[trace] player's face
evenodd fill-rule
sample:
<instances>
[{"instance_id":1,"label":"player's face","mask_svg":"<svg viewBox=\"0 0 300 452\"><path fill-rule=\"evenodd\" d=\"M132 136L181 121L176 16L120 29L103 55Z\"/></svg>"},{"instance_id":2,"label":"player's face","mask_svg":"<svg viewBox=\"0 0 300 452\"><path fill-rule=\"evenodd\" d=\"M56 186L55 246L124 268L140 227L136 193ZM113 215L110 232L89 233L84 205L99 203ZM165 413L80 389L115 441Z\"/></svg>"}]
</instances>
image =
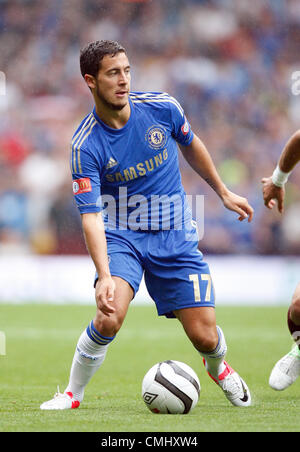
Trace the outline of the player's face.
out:
<instances>
[{"instance_id":1,"label":"player's face","mask_svg":"<svg viewBox=\"0 0 300 452\"><path fill-rule=\"evenodd\" d=\"M114 56L106 55L101 62L101 66L96 79L96 93L100 101L110 108L116 110L122 110L128 103L128 99L130 87L130 67L128 59L124 52L120 52Z\"/></svg>"}]
</instances>

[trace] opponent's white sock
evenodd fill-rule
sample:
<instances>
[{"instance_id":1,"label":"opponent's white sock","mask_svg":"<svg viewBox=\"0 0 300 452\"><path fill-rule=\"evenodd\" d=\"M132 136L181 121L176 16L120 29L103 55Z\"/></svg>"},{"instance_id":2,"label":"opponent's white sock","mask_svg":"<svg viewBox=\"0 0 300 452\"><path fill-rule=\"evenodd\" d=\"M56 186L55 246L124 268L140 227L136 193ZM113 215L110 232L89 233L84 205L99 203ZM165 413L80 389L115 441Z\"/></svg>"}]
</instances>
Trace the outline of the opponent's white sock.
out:
<instances>
[{"instance_id":1,"label":"opponent's white sock","mask_svg":"<svg viewBox=\"0 0 300 452\"><path fill-rule=\"evenodd\" d=\"M224 371L226 367L224 363L224 359L227 351L227 347L224 335L222 329L217 325L217 330L219 339L216 347L213 351L205 353L203 352L198 352L203 356L205 360L205 364L207 371L211 374L214 379L218 379L218 376Z\"/></svg>"},{"instance_id":2,"label":"opponent's white sock","mask_svg":"<svg viewBox=\"0 0 300 452\"><path fill-rule=\"evenodd\" d=\"M92 377L102 364L105 358L109 344L113 340L115 336L109 337L102 336L95 328L92 321L81 335L78 341L72 363L68 385L65 392L72 392L74 399L82 402L84 395L84 389Z\"/></svg>"}]
</instances>

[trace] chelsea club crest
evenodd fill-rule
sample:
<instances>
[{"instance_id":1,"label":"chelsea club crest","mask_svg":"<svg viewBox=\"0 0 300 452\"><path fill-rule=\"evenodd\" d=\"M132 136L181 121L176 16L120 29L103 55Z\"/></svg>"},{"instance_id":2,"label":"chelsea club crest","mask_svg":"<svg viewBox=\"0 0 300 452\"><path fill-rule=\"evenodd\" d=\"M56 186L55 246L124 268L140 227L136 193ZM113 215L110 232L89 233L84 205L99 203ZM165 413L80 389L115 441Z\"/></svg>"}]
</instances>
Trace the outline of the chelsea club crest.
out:
<instances>
[{"instance_id":1,"label":"chelsea club crest","mask_svg":"<svg viewBox=\"0 0 300 452\"><path fill-rule=\"evenodd\" d=\"M166 143L167 139L166 131L165 130L162 126L158 125L158 126L155 125L150 127L147 131L145 139L147 140L149 145L154 149L160 149L164 147Z\"/></svg>"}]
</instances>

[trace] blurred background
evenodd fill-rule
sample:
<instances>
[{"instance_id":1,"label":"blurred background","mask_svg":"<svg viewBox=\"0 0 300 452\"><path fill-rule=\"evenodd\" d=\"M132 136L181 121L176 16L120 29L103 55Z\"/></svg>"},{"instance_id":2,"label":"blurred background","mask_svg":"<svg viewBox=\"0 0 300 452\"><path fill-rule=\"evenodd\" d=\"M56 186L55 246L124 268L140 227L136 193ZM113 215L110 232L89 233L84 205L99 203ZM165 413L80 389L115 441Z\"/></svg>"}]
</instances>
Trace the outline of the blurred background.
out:
<instances>
[{"instance_id":1,"label":"blurred background","mask_svg":"<svg viewBox=\"0 0 300 452\"><path fill-rule=\"evenodd\" d=\"M283 217L263 206L260 178L271 175L283 147L290 135L299 128L300 98L292 89L292 74L300 68L299 53L300 31L300 0L51 0L0 0L0 70L6 75L6 91L0 97L0 255L86 255L79 216L73 201L69 163L70 139L79 122L93 107L92 98L81 76L79 68L79 50L89 42L101 39L117 40L125 46L132 66L132 91L166 91L179 100L194 130L206 144L222 177L232 191L247 197L255 209L253 224L241 224L233 213L226 211L213 191L180 158L183 182L187 194L205 194L205 232L199 248L209 255L241 254L246 255L297 255L300 251L300 202L299 167L293 172L287 188L286 211Z\"/></svg>"}]
</instances>

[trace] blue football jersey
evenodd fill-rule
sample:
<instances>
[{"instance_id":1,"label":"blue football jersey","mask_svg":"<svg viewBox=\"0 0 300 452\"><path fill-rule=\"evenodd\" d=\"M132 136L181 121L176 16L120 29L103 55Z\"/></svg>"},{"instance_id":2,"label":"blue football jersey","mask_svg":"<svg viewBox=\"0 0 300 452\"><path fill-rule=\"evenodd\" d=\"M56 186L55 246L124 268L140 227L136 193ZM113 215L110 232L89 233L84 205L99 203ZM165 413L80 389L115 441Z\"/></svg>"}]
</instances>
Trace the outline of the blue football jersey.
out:
<instances>
[{"instance_id":1,"label":"blue football jersey","mask_svg":"<svg viewBox=\"0 0 300 452\"><path fill-rule=\"evenodd\" d=\"M154 230L176 228L192 216L186 201L179 168L177 143L189 146L194 136L189 123L178 101L166 93L150 93L131 92L129 98L131 111L129 120L122 129L114 129L105 124L97 115L95 109L83 119L72 138L70 161L73 181L73 192L80 214L103 211L106 228Z\"/></svg>"}]
</instances>

